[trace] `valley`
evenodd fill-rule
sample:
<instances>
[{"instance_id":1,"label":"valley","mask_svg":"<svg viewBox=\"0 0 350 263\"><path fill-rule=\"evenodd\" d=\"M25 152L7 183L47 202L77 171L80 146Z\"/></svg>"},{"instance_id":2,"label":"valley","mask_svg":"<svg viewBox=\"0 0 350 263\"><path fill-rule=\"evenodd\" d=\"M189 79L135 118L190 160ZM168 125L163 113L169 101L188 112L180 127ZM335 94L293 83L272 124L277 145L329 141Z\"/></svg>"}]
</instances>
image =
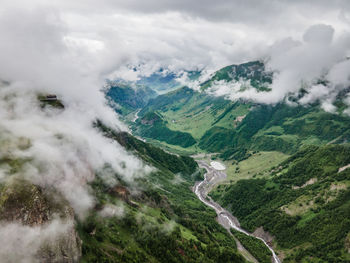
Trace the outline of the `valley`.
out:
<instances>
[{"instance_id":1,"label":"valley","mask_svg":"<svg viewBox=\"0 0 350 263\"><path fill-rule=\"evenodd\" d=\"M281 103L274 105L258 104L243 100L231 101L224 97L216 97L207 92L212 87L207 83L202 85L201 91L195 91L184 86L153 98L143 107L138 110L138 118L129 123L133 134L156 146L174 154L181 154L194 157L202 168L208 167L203 163L217 160L225 165L227 174L213 180L199 198L216 211L219 207L236 216L243 228L252 233L258 233L262 228L266 239L272 244L281 261L286 262L345 262L350 258L346 251L346 237L350 230L347 219L349 201L348 197L350 180L347 169L340 170L344 175L338 176L337 170L350 163L348 156L349 146L347 142L350 135L350 118L342 112L341 106L336 114L325 112L317 103L306 106ZM212 82L234 77L225 73L214 74ZM335 215L343 220L341 225L326 222ZM255 241L247 240L237 232L234 237L240 237L247 246ZM254 63L242 65L241 69L249 70ZM326 230L332 238L322 239ZM221 223L226 221L219 213L218 219ZM254 84L257 89L261 83L261 79ZM204 196L216 202L214 206ZM309 239L302 233L309 233ZM255 251L260 245L254 244ZM333 246L334 249L322 249ZM222 71L227 72L230 66Z\"/></svg>"},{"instance_id":2,"label":"valley","mask_svg":"<svg viewBox=\"0 0 350 263\"><path fill-rule=\"evenodd\" d=\"M174 0L82 1L2 0L0 16L0 191L0 263L350 263L350 0L327 1L307 0L300 1L222 0L216 1Z\"/></svg>"},{"instance_id":3,"label":"valley","mask_svg":"<svg viewBox=\"0 0 350 263\"><path fill-rule=\"evenodd\" d=\"M216 203L210 198L208 198L208 193L211 189L214 186L226 178L226 174L223 172L215 169L214 167L210 166L205 162L199 160L199 167L206 169L207 172L204 176L204 180L201 182L197 182L194 187L194 191L200 200L208 206L212 208L216 211L217 215L217 221L225 228L230 232L231 227L232 228L248 236L253 237L257 239L262 241L267 248L271 251L273 260L271 261L274 263L280 263L280 261L272 248L267 243L265 240L259 237L256 237L241 228L237 218L236 218L226 210ZM248 254L246 257L247 260L252 260L255 262L257 261L252 255ZM242 246L242 250L247 250ZM251 252L255 255L255 250ZM262 262L261 261L260 257L258 262ZM240 242L236 245L239 246Z\"/></svg>"}]
</instances>

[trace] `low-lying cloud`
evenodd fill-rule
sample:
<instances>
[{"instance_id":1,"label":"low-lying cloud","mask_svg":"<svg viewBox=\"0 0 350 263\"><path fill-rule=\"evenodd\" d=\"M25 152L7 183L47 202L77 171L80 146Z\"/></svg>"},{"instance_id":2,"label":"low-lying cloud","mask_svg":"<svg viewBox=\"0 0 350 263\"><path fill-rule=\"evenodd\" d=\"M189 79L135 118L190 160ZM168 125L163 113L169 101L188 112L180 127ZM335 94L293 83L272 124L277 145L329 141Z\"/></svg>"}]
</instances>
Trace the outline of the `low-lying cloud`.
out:
<instances>
[{"instance_id":1,"label":"low-lying cloud","mask_svg":"<svg viewBox=\"0 0 350 263\"><path fill-rule=\"evenodd\" d=\"M0 223L0 234L2 238L0 240L0 254L1 262L8 263L12 262L25 263L39 262L44 260L36 253L45 246L55 246L60 238L64 238L71 231L74 226L74 221L64 222L55 218L51 223L40 226L31 227L22 225L15 222L5 223Z\"/></svg>"},{"instance_id":2,"label":"low-lying cloud","mask_svg":"<svg viewBox=\"0 0 350 263\"><path fill-rule=\"evenodd\" d=\"M298 102L304 104L314 103L316 101L320 101L323 108L327 111L333 112L335 108L332 104L335 100L339 92L350 86L350 71L349 69L350 61L347 56L350 54L350 32L342 32L335 37L335 30L331 25L318 24L312 26L306 30L301 41L299 41L289 38L279 41L270 47L266 64L268 71L274 72L273 81L268 87L271 91L260 91L251 86L249 80L231 81L233 82L219 81L215 82L208 92L218 96L224 96L232 100L236 100L241 98L262 103L272 104L283 101L293 94L295 98L302 88L306 93Z\"/></svg>"},{"instance_id":3,"label":"low-lying cloud","mask_svg":"<svg viewBox=\"0 0 350 263\"><path fill-rule=\"evenodd\" d=\"M135 177L142 176L150 170L139 159L129 153L116 142L103 136L92 124L98 119L116 130L127 130L112 109L107 106L104 94L101 90L106 76L121 64L124 56L119 52L111 53L110 49L99 52L91 48L91 43L73 42L67 38L70 30L62 20L60 9L50 8L43 4L19 7L15 3L5 2L0 11L0 33L3 40L0 44L0 144L0 157L3 161L0 170L0 183L5 183L13 176L24 178L37 185L57 191L67 200L77 216L83 220L96 201L89 184L99 175L105 183L112 185L117 183L116 173L126 181L132 182ZM65 229L64 224L53 221L44 226L24 226L17 223L1 222L0 232L5 244L1 244L0 257L9 262L37 262L35 254L48 237L53 242ZM40 95L55 94L64 103L65 109L59 109L49 106L42 108L38 96ZM16 160L16 167L12 167L6 160ZM74 222L70 222L72 228Z\"/></svg>"},{"instance_id":4,"label":"low-lying cloud","mask_svg":"<svg viewBox=\"0 0 350 263\"><path fill-rule=\"evenodd\" d=\"M114 172L129 180L147 171L143 163L125 151L120 145L102 136L91 124L98 118L115 129L126 130L114 111L108 107L101 89L106 79L116 76L121 72L134 80L138 77L124 69L139 67L144 75L163 68L177 72L200 69L208 74L226 65L269 57L268 67L275 72L274 79L270 93L256 91L249 86L249 82L217 83L214 94L227 96L231 99L245 98L264 103L275 103L298 91L303 84L308 92L299 102L305 104L321 99L324 109L333 111L332 103L338 93L349 86L349 34L349 2L344 0L333 3L326 1L255 1L226 0L197 2L193 0L112 1L108 0L99 1L35 0L28 1L14 0L4 0L0 8L0 32L2 39L0 43L0 129L1 157L23 160L22 169L14 172L41 186L52 186L62 193L81 218L93 207L95 201L88 183L92 181L98 172L103 180L111 185L115 183ZM37 99L38 94L56 94L66 104L63 111L49 107L42 110ZM9 166L3 165L0 170L0 179L3 183L13 173ZM8 227L0 226L0 233L4 233ZM325 78L327 82L317 82L317 78ZM350 104L348 97L345 102Z\"/></svg>"}]
</instances>

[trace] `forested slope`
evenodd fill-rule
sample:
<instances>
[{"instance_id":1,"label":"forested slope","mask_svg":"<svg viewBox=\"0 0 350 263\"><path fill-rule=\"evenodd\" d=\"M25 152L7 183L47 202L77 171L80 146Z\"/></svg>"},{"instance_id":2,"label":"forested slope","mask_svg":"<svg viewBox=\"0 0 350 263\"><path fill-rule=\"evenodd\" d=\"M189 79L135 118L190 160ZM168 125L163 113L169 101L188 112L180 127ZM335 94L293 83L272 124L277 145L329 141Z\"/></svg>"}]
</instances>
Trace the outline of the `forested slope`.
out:
<instances>
[{"instance_id":1,"label":"forested slope","mask_svg":"<svg viewBox=\"0 0 350 263\"><path fill-rule=\"evenodd\" d=\"M242 226L252 232L261 226L275 237L279 250L284 252L286 257L284 262L348 262L350 258L348 242L350 230L350 169L340 169L350 163L350 147L346 145L330 145L326 146L310 146L302 149L285 161L279 166L271 170L271 177L256 179L242 180L233 185L221 186L210 195L239 218Z\"/></svg>"}]
</instances>

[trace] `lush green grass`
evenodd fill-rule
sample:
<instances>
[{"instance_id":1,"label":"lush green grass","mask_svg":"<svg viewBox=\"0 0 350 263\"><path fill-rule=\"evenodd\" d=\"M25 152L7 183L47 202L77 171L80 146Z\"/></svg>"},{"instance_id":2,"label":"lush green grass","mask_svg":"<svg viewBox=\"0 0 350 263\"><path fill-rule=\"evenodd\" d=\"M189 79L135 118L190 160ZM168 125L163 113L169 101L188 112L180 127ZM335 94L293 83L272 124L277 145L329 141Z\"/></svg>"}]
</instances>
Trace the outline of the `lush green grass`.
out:
<instances>
[{"instance_id":1,"label":"lush green grass","mask_svg":"<svg viewBox=\"0 0 350 263\"><path fill-rule=\"evenodd\" d=\"M225 101L214 99L207 101L206 97L199 94L195 96L184 105L180 107L175 106L166 111L161 112L162 116L167 120L167 126L171 129L190 133L194 138L198 140L203 136L206 131L210 129L213 125L230 129L234 129L237 124L235 121L238 116L244 116L249 111L249 104L239 104L230 106ZM196 110L199 104L201 106L201 110Z\"/></svg>"},{"instance_id":2,"label":"lush green grass","mask_svg":"<svg viewBox=\"0 0 350 263\"><path fill-rule=\"evenodd\" d=\"M169 144L165 142L152 139L146 139L147 141L148 142L155 146L165 150L166 151L177 154L186 155L191 155L204 152L203 151L203 150L198 147L197 145L193 145L189 147L184 148L178 145L175 145Z\"/></svg>"},{"instance_id":3,"label":"lush green grass","mask_svg":"<svg viewBox=\"0 0 350 263\"><path fill-rule=\"evenodd\" d=\"M276 151L270 152L265 152L257 152L247 159L242 161L238 163L230 161L225 161L224 163L227 168L226 172L227 174L227 180L231 183L235 182L242 179L247 179L255 177L260 177L270 175L271 168L276 167L280 163L288 158L288 155Z\"/></svg>"},{"instance_id":4,"label":"lush green grass","mask_svg":"<svg viewBox=\"0 0 350 263\"><path fill-rule=\"evenodd\" d=\"M196 140L189 133L171 130L166 125L166 121L164 121L162 117L158 114L153 112L147 112L142 118L137 120L137 128L133 130L135 134L145 138L149 138L154 139L165 142L169 144L176 145L186 148L196 144Z\"/></svg>"},{"instance_id":5,"label":"lush green grass","mask_svg":"<svg viewBox=\"0 0 350 263\"><path fill-rule=\"evenodd\" d=\"M278 151L288 154L292 154L305 145L321 145L329 142L336 143L345 141L350 139L350 120L348 116L338 115L325 112L316 104L308 107L296 106L290 106L284 103L273 105L254 105L241 101L233 102L220 98L211 97L204 92L197 92L185 87L152 99L140 112L140 116L145 116L150 113L155 113L162 117L163 123L162 127L146 128L139 123L134 126L144 130L140 135L170 144L189 147L196 144L204 151L213 152L222 152L222 159L234 159L239 161L247 157L242 153L252 151ZM238 155L234 151L241 151Z\"/></svg>"},{"instance_id":6,"label":"lush green grass","mask_svg":"<svg viewBox=\"0 0 350 263\"><path fill-rule=\"evenodd\" d=\"M220 151L226 153L239 148L250 150L273 151L278 151L290 154L295 152L305 145L321 145L329 142L336 143L350 140L350 120L348 116L337 115L325 112L317 105L314 105L307 108L300 106L291 106L282 103L275 105L258 105L248 112L243 120L238 123L236 129L219 127L215 126L206 131L199 142L199 146L203 149L214 152Z\"/></svg>"},{"instance_id":7,"label":"lush green grass","mask_svg":"<svg viewBox=\"0 0 350 263\"><path fill-rule=\"evenodd\" d=\"M211 125L214 121L215 117L210 114L210 107L212 106L207 106L201 113L190 115L186 114L182 111L168 111L161 114L164 116L168 123L167 126L171 129L190 133L195 139L200 139L203 135L206 130L210 129Z\"/></svg>"},{"instance_id":8,"label":"lush green grass","mask_svg":"<svg viewBox=\"0 0 350 263\"><path fill-rule=\"evenodd\" d=\"M148 112L154 111L161 115L166 122L167 127L172 130L190 133L195 139L199 140L204 134L208 130L214 125L216 126L234 129L237 124L234 120L239 116L243 116L248 113L251 104L241 103L232 103L222 98L212 97L204 93L196 92L187 88L182 88L175 91L160 96L150 102L140 113L141 117Z\"/></svg>"}]
</instances>

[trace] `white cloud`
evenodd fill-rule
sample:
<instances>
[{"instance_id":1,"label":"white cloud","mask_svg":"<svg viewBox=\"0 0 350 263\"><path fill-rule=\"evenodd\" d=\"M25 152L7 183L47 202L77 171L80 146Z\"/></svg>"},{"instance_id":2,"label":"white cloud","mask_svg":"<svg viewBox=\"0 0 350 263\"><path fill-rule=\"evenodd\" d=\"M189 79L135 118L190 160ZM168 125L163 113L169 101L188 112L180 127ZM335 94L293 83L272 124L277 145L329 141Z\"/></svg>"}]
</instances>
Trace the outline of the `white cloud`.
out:
<instances>
[{"instance_id":1,"label":"white cloud","mask_svg":"<svg viewBox=\"0 0 350 263\"><path fill-rule=\"evenodd\" d=\"M57 247L57 241L63 237L67 238L67 233L71 232L75 222L70 221L68 222L64 222L57 219L46 225L29 227L14 222L8 223L0 223L0 236L2 237L0 240L0 254L1 262L6 263L16 262L21 263L29 263L41 261L37 253L41 249L45 246L50 246Z\"/></svg>"},{"instance_id":2,"label":"white cloud","mask_svg":"<svg viewBox=\"0 0 350 263\"><path fill-rule=\"evenodd\" d=\"M320 100L323 108L328 111L334 111L335 107L331 105L340 91L348 87L350 83L349 79L350 75L349 62L346 58L350 51L350 32L343 32L334 37L334 28L328 25L316 24L307 29L303 35L303 41L288 38L277 42L268 49L269 59L267 63L267 68L274 72L273 83L268 87L272 90L268 92L260 92L247 85L247 81L217 82L208 92L218 96L225 96L230 99L235 100L241 98L251 100L262 103L276 103L284 100L288 95L298 93L302 87L307 93L300 101L301 104L311 103ZM329 82L322 84L317 84L324 79Z\"/></svg>"},{"instance_id":3,"label":"white cloud","mask_svg":"<svg viewBox=\"0 0 350 263\"><path fill-rule=\"evenodd\" d=\"M39 1L34 1L36 5L20 5L15 2L6 1L0 11L0 33L3 39L0 43L0 79L11 83L7 85L0 85L0 128L3 134L7 134L7 141L15 141L21 138L28 138L31 146L23 149L15 145L0 152L15 158L24 158L29 159L21 173L36 184L53 186L63 194L79 216L83 216L95 204L88 185L95 177L95 172L103 170L107 163L117 173L132 182L133 178L149 171L140 160L128 153L117 143L102 136L92 125L96 119L100 119L115 129L122 130L126 129L112 109L108 107L101 89L107 75L123 63L123 54L110 48L116 40L112 38L105 42L81 32L75 32L63 19L65 11L56 6L51 6ZM41 110L37 97L38 93L57 94L65 105L65 110L49 109ZM111 176L105 177L112 184ZM6 171L6 167L2 167L2 171Z\"/></svg>"},{"instance_id":4,"label":"white cloud","mask_svg":"<svg viewBox=\"0 0 350 263\"><path fill-rule=\"evenodd\" d=\"M301 82L310 84L323 73L330 81L329 87L308 85L309 94L303 99L305 104L322 98L325 110L333 111L332 102L336 93L349 85L349 62L343 59L349 55L350 37L348 32L350 3L346 0L340 0L333 3L325 0L296 1L234 0L203 1L187 0L157 0L141 1L103 0L99 1L37 0L4 0L0 8L0 80L10 81L10 85L0 86L0 107L1 155L29 159L21 173L36 184L53 186L65 196L78 215L83 216L95 203L88 184L94 178L96 170L100 172L104 181L113 185L116 181L110 169L104 170L106 162L127 181L148 171L140 160L129 154L117 143L105 138L90 125L98 118L116 129L126 129L112 110L106 106L104 95L100 90L106 78L118 74L134 80L139 76L124 70L131 66L139 66L145 76L162 67L178 72L205 67L205 78L214 70L230 64L243 62L269 56L271 69L278 71L270 93L258 92L246 82L232 83L217 82L211 92L217 95L225 95L231 99L246 98L266 103L274 103L283 99L285 95L298 90ZM43 233L39 229L14 225L0 226L0 236L9 235L17 228L14 238L0 245L0 256L21 258L24 247L31 248L30 253L34 253L40 243L20 243L20 250L5 254L6 248L17 246L15 239L29 236L34 238ZM36 92L57 94L64 102L66 107L63 112L52 109L41 110L37 103ZM0 180L6 180L9 167L3 166L0 171ZM22 139L31 143L25 147L19 146ZM189 83L184 75L180 80Z\"/></svg>"},{"instance_id":5,"label":"white cloud","mask_svg":"<svg viewBox=\"0 0 350 263\"><path fill-rule=\"evenodd\" d=\"M100 211L100 215L104 217L123 217L124 215L124 208L122 204L118 205L118 206L110 204L106 204L103 209Z\"/></svg>"}]
</instances>

